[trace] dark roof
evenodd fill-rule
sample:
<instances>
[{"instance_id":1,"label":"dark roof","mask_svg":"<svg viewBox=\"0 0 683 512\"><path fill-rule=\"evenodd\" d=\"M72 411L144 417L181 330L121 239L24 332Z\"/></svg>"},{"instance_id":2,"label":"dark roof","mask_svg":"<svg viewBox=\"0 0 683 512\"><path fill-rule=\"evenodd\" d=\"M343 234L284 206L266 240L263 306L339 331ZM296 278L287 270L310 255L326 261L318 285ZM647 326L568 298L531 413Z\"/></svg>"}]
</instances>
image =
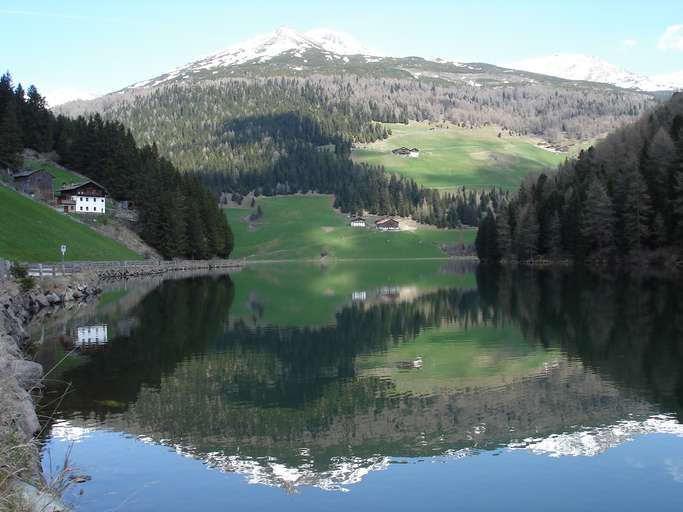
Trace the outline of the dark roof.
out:
<instances>
[{"instance_id":1,"label":"dark roof","mask_svg":"<svg viewBox=\"0 0 683 512\"><path fill-rule=\"evenodd\" d=\"M399 222L395 219L390 217L388 218L380 219L375 222L375 224L382 224L386 223L391 222L398 224Z\"/></svg>"},{"instance_id":2,"label":"dark roof","mask_svg":"<svg viewBox=\"0 0 683 512\"><path fill-rule=\"evenodd\" d=\"M42 171L38 169L33 169L35 170L23 170L16 173L11 177L16 178L23 178L28 177L36 173Z\"/></svg>"},{"instance_id":3,"label":"dark roof","mask_svg":"<svg viewBox=\"0 0 683 512\"><path fill-rule=\"evenodd\" d=\"M106 193L106 188L96 182L92 180L88 180L83 182L68 184L70 185L65 185L60 188L60 192L65 192L79 189L87 185L92 184L101 189Z\"/></svg>"},{"instance_id":4,"label":"dark roof","mask_svg":"<svg viewBox=\"0 0 683 512\"><path fill-rule=\"evenodd\" d=\"M366 222L364 221L366 220L362 217L355 217L351 219L351 222L360 221Z\"/></svg>"}]
</instances>

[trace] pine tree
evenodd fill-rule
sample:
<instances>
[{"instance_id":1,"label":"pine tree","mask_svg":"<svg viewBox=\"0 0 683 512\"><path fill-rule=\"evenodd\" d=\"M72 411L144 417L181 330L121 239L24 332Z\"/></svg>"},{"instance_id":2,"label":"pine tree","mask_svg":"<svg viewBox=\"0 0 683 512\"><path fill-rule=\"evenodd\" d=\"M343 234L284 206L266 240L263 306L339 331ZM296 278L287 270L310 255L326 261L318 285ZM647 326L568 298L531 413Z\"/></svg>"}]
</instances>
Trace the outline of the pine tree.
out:
<instances>
[{"instance_id":1,"label":"pine tree","mask_svg":"<svg viewBox=\"0 0 683 512\"><path fill-rule=\"evenodd\" d=\"M491 262L496 262L500 259L500 255L498 251L497 244L496 224L493 214L489 212L480 225L475 242L475 247L479 258L484 261Z\"/></svg>"},{"instance_id":2,"label":"pine tree","mask_svg":"<svg viewBox=\"0 0 683 512\"><path fill-rule=\"evenodd\" d=\"M623 175L621 185L621 200L620 215L622 227L621 232L621 244L626 252L632 254L640 253L644 244L649 238L649 228L651 212L650 198L647 192L647 185L635 166L629 165Z\"/></svg>"},{"instance_id":3,"label":"pine tree","mask_svg":"<svg viewBox=\"0 0 683 512\"><path fill-rule=\"evenodd\" d=\"M23 160L21 154L23 148L22 141L22 136L17 114L18 107L12 84L11 74L7 73L0 77L0 160L12 166L20 166Z\"/></svg>"},{"instance_id":4,"label":"pine tree","mask_svg":"<svg viewBox=\"0 0 683 512\"><path fill-rule=\"evenodd\" d=\"M558 212L554 211L545 222L544 227L544 250L546 254L552 258L560 255L562 251L561 244L561 227L560 218Z\"/></svg>"},{"instance_id":5,"label":"pine tree","mask_svg":"<svg viewBox=\"0 0 683 512\"><path fill-rule=\"evenodd\" d=\"M497 250L500 258L507 259L511 258L512 240L512 236L509 221L509 211L507 207L501 207L498 211L496 218Z\"/></svg>"},{"instance_id":6,"label":"pine tree","mask_svg":"<svg viewBox=\"0 0 683 512\"><path fill-rule=\"evenodd\" d=\"M594 250L600 251L613 249L615 218L612 202L603 184L599 180L594 179L589 186L581 215L581 234L588 244L589 251Z\"/></svg>"},{"instance_id":7,"label":"pine tree","mask_svg":"<svg viewBox=\"0 0 683 512\"><path fill-rule=\"evenodd\" d=\"M515 241L516 251L518 259L530 259L538 255L539 228L538 221L535 208L533 203L530 203L521 209L516 226Z\"/></svg>"}]
</instances>

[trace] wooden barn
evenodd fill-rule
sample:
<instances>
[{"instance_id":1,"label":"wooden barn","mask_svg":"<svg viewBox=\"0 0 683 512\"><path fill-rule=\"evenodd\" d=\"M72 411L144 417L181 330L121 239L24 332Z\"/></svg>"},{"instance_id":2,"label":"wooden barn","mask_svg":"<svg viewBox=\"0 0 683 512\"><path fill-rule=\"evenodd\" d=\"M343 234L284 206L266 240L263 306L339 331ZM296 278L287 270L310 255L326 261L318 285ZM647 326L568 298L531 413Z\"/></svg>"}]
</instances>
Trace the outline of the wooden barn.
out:
<instances>
[{"instance_id":1,"label":"wooden barn","mask_svg":"<svg viewBox=\"0 0 683 512\"><path fill-rule=\"evenodd\" d=\"M395 219L390 217L391 218L386 218L375 221L375 226L377 230L384 231L400 231L400 225L399 221Z\"/></svg>"},{"instance_id":2,"label":"wooden barn","mask_svg":"<svg viewBox=\"0 0 683 512\"><path fill-rule=\"evenodd\" d=\"M47 172L40 170L27 170L16 173L12 176L15 189L26 194L44 201L51 201L54 197L54 178Z\"/></svg>"},{"instance_id":3,"label":"wooden barn","mask_svg":"<svg viewBox=\"0 0 683 512\"><path fill-rule=\"evenodd\" d=\"M413 148L401 147L396 149L392 150L392 153L397 156L404 157L419 158L420 152L418 148Z\"/></svg>"}]
</instances>

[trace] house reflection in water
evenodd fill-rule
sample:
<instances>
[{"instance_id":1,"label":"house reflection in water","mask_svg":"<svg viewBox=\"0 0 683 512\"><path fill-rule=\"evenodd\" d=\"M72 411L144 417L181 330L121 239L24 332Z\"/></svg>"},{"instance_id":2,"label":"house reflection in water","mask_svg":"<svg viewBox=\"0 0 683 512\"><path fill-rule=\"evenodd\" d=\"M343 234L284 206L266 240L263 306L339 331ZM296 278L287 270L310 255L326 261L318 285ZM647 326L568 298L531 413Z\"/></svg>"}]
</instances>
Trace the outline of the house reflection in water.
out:
<instances>
[{"instance_id":1,"label":"house reflection in water","mask_svg":"<svg viewBox=\"0 0 683 512\"><path fill-rule=\"evenodd\" d=\"M355 301L363 301L367 299L367 292L365 291L354 291L352 294L352 300Z\"/></svg>"},{"instance_id":2,"label":"house reflection in water","mask_svg":"<svg viewBox=\"0 0 683 512\"><path fill-rule=\"evenodd\" d=\"M78 347L84 347L104 345L108 343L108 330L107 325L93 325L89 326L77 327L77 335L75 341L75 345Z\"/></svg>"}]
</instances>

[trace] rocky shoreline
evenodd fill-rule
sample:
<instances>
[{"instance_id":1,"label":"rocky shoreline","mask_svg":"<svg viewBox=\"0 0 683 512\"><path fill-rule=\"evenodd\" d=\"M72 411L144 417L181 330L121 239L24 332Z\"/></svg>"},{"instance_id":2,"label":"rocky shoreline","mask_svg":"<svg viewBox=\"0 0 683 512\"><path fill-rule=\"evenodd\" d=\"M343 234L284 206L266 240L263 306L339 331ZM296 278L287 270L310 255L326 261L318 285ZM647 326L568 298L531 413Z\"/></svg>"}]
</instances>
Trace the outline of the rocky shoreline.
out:
<instances>
[{"instance_id":1,"label":"rocky shoreline","mask_svg":"<svg viewBox=\"0 0 683 512\"><path fill-rule=\"evenodd\" d=\"M244 266L243 262L227 260L161 262L156 265L101 268L94 266L73 274L39 279L31 290L22 290L19 282L12 279L0 280L0 510L25 510L31 512L66 512L70 509L62 503L60 495L62 482L46 482L41 468L39 444L36 438L50 418L40 419L36 411L36 401L41 395L44 367L28 358L32 343L27 328L30 322L37 322L63 311L96 301L102 291L101 284L113 281L140 278L163 280L208 273L238 271Z\"/></svg>"},{"instance_id":2,"label":"rocky shoreline","mask_svg":"<svg viewBox=\"0 0 683 512\"><path fill-rule=\"evenodd\" d=\"M33 289L24 292L14 280L0 281L0 508L47 512L68 511L53 487L45 481L41 470L39 447L35 437L41 430L41 423L36 412L35 401L40 395L44 370L41 365L26 358L26 353L31 343L26 327L30 321L51 316L61 309L74 307L81 303L95 300L101 291L96 274L80 274L40 281Z\"/></svg>"}]
</instances>

